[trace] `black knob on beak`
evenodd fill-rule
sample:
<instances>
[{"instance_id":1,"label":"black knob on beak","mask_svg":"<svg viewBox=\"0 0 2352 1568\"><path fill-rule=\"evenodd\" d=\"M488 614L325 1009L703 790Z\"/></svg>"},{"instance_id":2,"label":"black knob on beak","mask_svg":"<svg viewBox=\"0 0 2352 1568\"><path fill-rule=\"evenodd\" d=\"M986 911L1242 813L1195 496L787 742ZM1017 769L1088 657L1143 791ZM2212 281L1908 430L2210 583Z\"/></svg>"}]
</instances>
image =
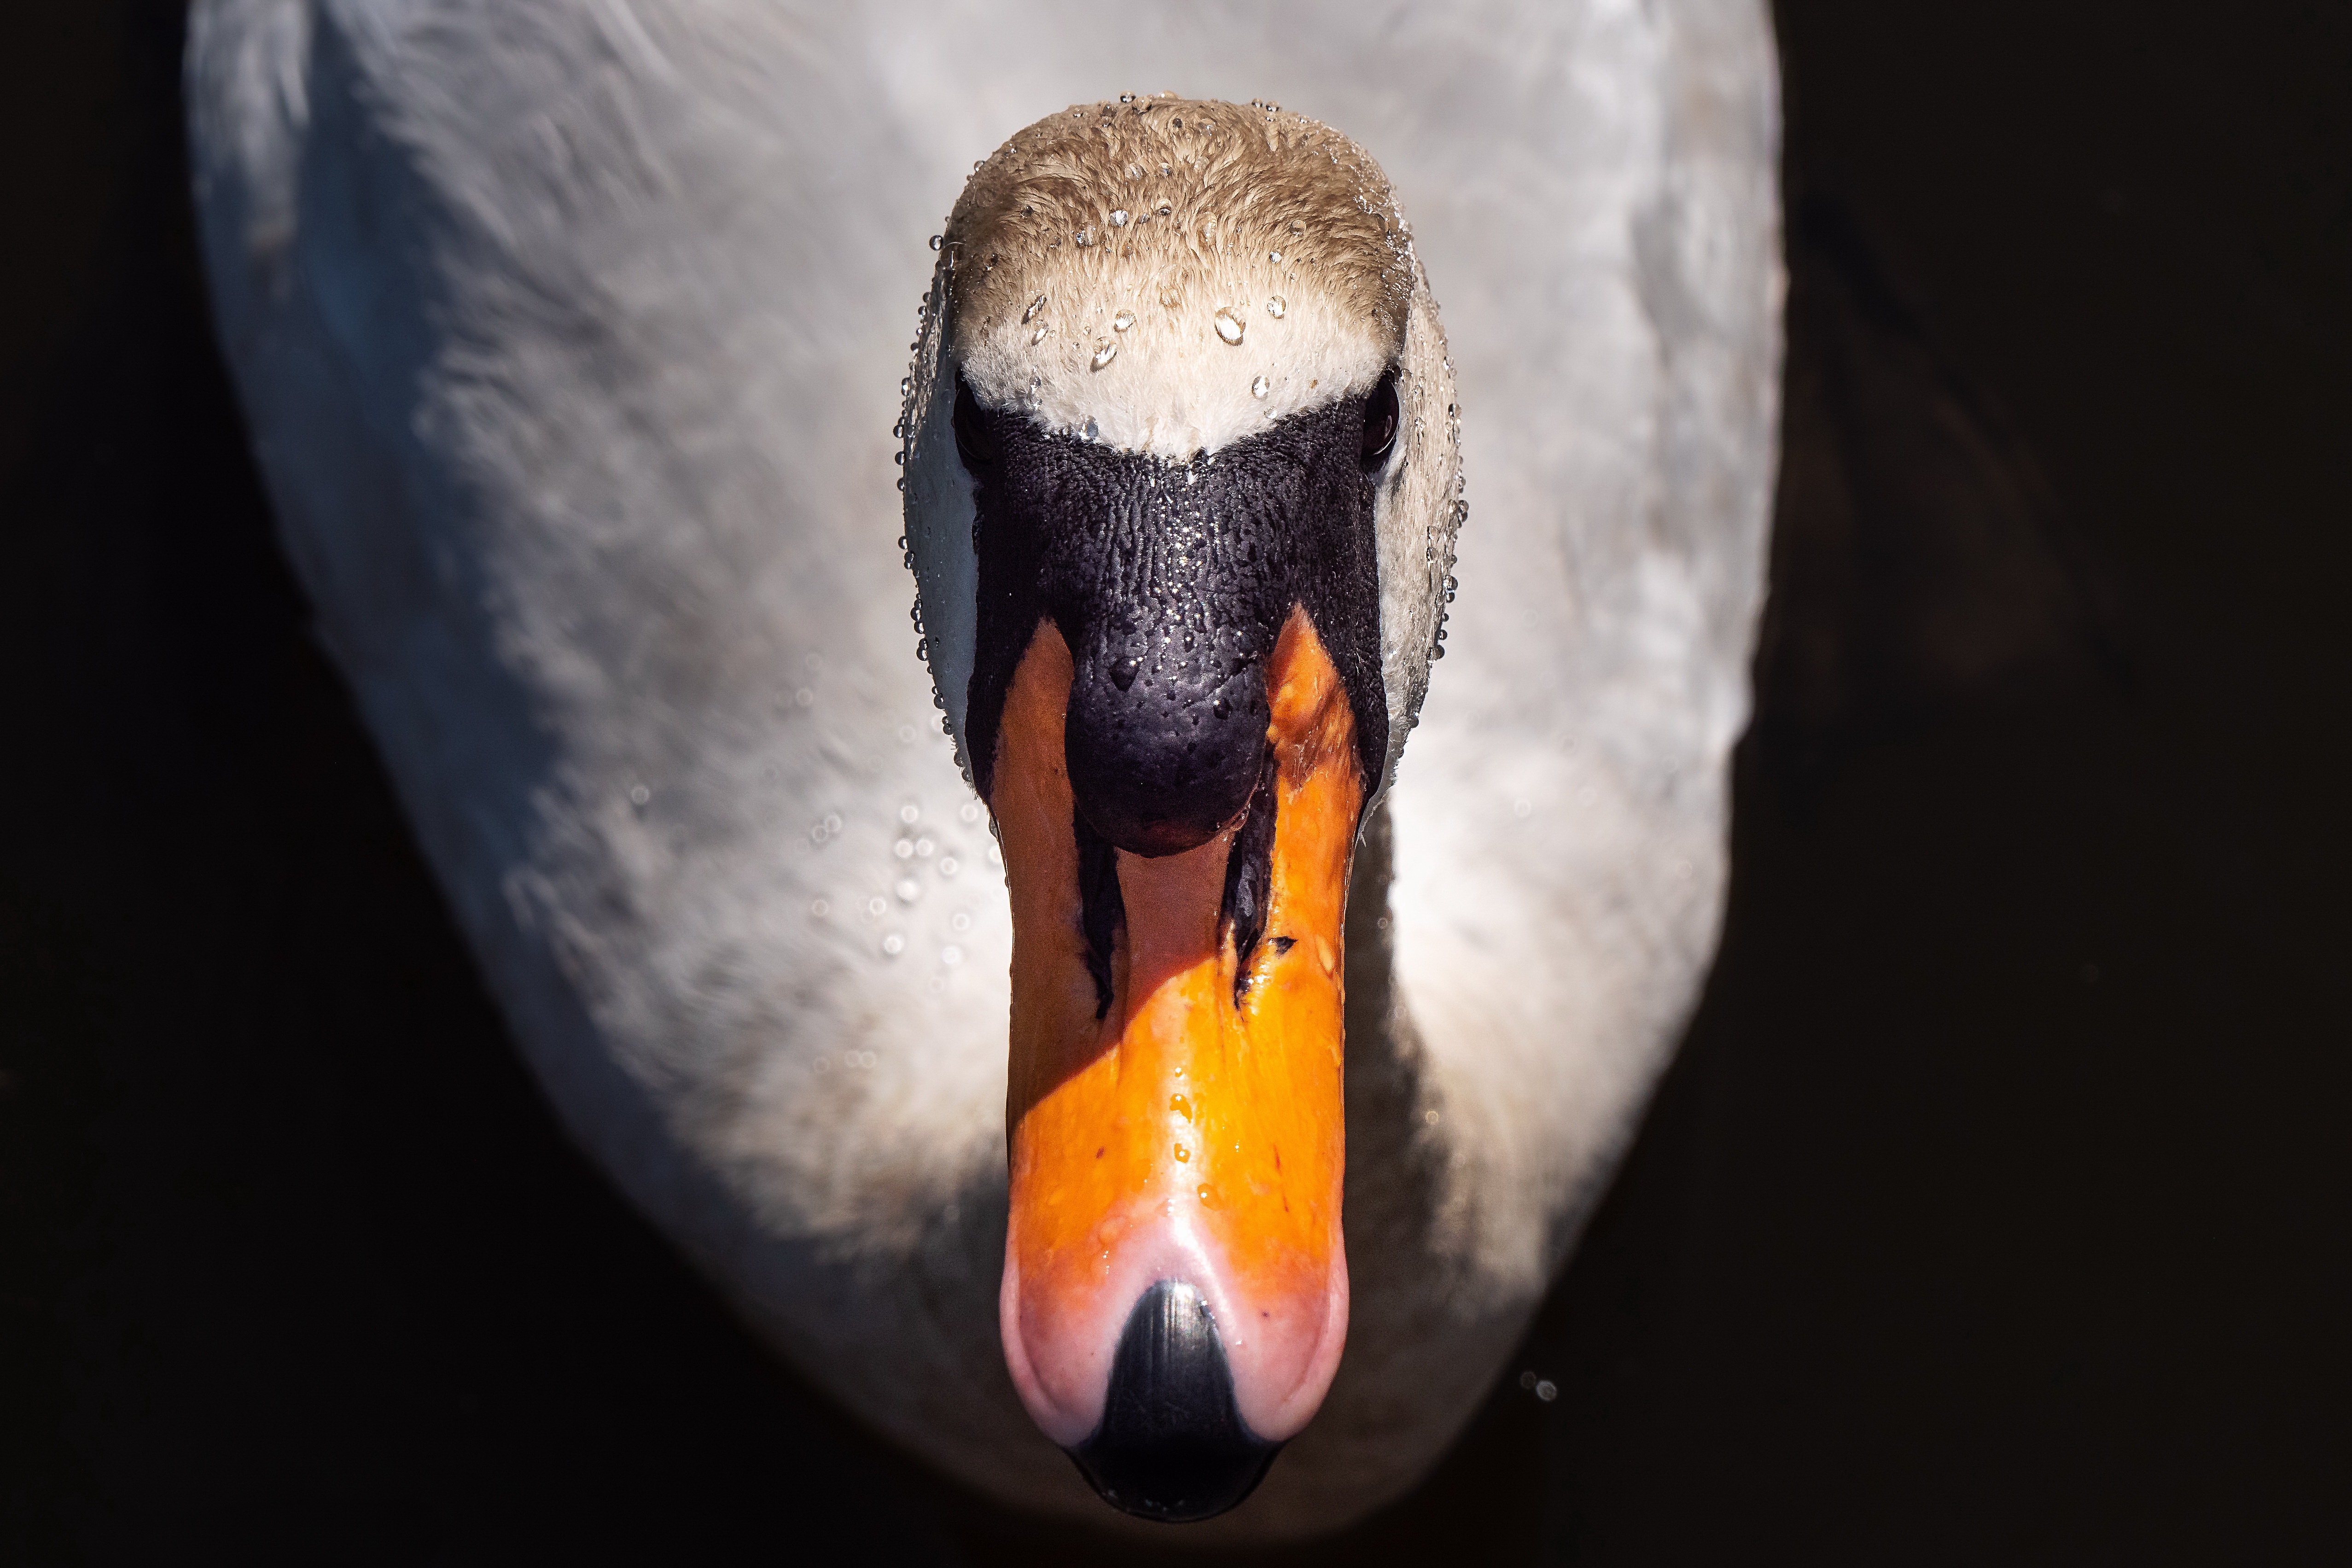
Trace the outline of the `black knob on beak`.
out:
<instances>
[{"instance_id":1,"label":"black knob on beak","mask_svg":"<svg viewBox=\"0 0 2352 1568\"><path fill-rule=\"evenodd\" d=\"M1267 719L1263 668L1239 647L1234 630L1152 630L1099 634L1077 649L1066 731L1066 752L1076 804L1097 833L1116 847L1144 856L1168 855L1198 847L1242 813L1257 781Z\"/></svg>"}]
</instances>

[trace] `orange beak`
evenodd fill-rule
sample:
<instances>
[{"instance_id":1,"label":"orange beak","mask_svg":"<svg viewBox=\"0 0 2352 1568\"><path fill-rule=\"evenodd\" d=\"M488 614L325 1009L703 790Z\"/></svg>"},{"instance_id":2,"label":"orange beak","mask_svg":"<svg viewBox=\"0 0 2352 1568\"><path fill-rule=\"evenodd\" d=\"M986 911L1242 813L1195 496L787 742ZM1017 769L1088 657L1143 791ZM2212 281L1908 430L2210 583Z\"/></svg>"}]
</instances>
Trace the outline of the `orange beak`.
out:
<instances>
[{"instance_id":1,"label":"orange beak","mask_svg":"<svg viewBox=\"0 0 2352 1568\"><path fill-rule=\"evenodd\" d=\"M1025 1406L1049 1437L1075 1448L1102 1429L1115 1362L1139 1303L1163 1280L1191 1286L1231 1370L1233 1405L1250 1437L1270 1446L1295 1435L1319 1407L1344 1344L1349 1295L1340 1214L1343 1169L1343 910L1363 791L1353 743L1354 720L1339 675L1303 609L1293 609L1266 668L1273 786L1249 810L1275 812L1265 922L1252 953L1241 953L1222 906L1235 825L1192 849L1154 859L1114 852L1126 926L1114 939L1107 1007L1087 966L1073 793L1065 761L1065 721L1074 666L1061 632L1042 621L1012 679L1003 711L990 804L1002 838L1014 922L1009 1102L1011 1210L1000 1317L1006 1359Z\"/></svg>"}]
</instances>

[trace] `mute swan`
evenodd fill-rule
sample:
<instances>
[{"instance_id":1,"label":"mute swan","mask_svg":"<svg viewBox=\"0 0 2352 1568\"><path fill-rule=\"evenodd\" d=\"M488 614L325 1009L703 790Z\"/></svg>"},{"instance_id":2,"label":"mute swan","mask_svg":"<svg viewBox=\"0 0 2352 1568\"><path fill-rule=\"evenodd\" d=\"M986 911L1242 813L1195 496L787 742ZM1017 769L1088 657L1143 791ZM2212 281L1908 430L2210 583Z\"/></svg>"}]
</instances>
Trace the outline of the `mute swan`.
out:
<instances>
[{"instance_id":1,"label":"mute swan","mask_svg":"<svg viewBox=\"0 0 2352 1568\"><path fill-rule=\"evenodd\" d=\"M216 315L288 546L438 875L541 1081L579 1139L791 1363L906 1448L1010 1503L1104 1520L1058 1441L1123 1505L1173 1518L1230 1503L1291 1436L1252 1502L1209 1529L1265 1538L1335 1527L1408 1487L1461 1426L1574 1239L1695 995L1721 906L1727 753L1740 727L1772 460L1779 309L1773 59L1762 10L1747 2L1470 7L1370 24L1339 6L1152 13L1034 4L1016 16L922 4L835 12L736 0L197 0L186 62L194 163ZM1318 1152L1267 1190L1322 1206L1266 1246L1283 1286L1201 1241L1253 1174L1204 1151L1189 1226L1163 1226L1090 1295L1039 1202L1013 1207L1006 1177L1078 1159L1076 1111L1047 1139L1022 1119L1083 1079L1093 1016L1138 1001L1152 909L1223 909L1228 809L1259 796L1260 752L1165 762L1158 795L1102 785L1135 672L1283 731L1328 796L1273 901L1304 922L1227 947L1218 982L1270 984L1335 1048L1344 952L1344 1155L1337 1066L1227 1094L1220 1117L1277 1117ZM1226 456L1335 420L1376 521L1350 582L1213 623L1252 632L1244 678L1147 663L1187 606L1147 596L1110 632L1068 608L991 634L992 565L968 542L976 472L1023 441L1037 448L1000 490L1097 482L1057 460L1232 499ZM1140 1498L1098 1446L1129 1311L1146 1297L1175 1363L1220 1335L1244 1456L1192 1500ZM998 204L1021 140L980 164L938 257L921 247L975 156L1071 99L1046 124L1078 139L1165 112L1166 174L1129 159L1155 203L1060 229ZM1301 210L1371 222L1390 276L1348 283L1306 226L1288 253L1210 153L1278 131L1347 175ZM1128 242L1184 205L1251 250L1196 250L1195 289L1126 306ZM1045 800L1066 754L1094 847L1026 832L999 774ZM1456 497L1455 405L1478 516L1459 535L1462 604L1431 677ZM1268 94L1341 122L1379 157L1422 226L1410 242L1369 155L1296 112L1213 100ZM1092 859L1084 907L1013 919L1024 889L1076 886L1053 855ZM1168 1200L1183 1106L1132 1164ZM1103 100L1106 72L1179 81L1202 100ZM905 526L920 588L921 666L890 536ZM914 367L894 405L895 322L919 300ZM1021 959L1057 918L1087 934L1053 966ZM973 767L1003 831L1001 850L955 749L993 725ZM1347 879L1349 828L1382 785ZM1435 323L1442 291L1459 395Z\"/></svg>"}]
</instances>

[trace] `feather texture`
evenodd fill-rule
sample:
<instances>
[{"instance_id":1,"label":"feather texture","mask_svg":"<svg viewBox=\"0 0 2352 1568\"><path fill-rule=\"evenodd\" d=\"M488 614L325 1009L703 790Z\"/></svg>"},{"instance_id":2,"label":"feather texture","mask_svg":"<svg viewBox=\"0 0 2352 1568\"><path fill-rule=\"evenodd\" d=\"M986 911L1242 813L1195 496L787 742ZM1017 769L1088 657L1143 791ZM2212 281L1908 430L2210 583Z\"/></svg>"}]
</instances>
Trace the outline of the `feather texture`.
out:
<instances>
[{"instance_id":1,"label":"feather texture","mask_svg":"<svg viewBox=\"0 0 2352 1568\"><path fill-rule=\"evenodd\" d=\"M1394 181L1446 311L1475 511L1460 538L1461 597L1416 734L1360 865L1350 928L1348 1229L1357 1305L1348 1357L1327 1406L1248 1507L1208 1531L1279 1536L1340 1523L1411 1485L1466 1418L1572 1241L1696 996L1722 903L1727 751L1741 728L1772 469L1778 353L1777 106L1769 28L1755 0L1518 0L1444 7L799 5L709 0L197 0L186 63L195 177L216 313L291 558L520 1045L575 1135L796 1367L910 1450L1012 1502L1108 1519L1016 1404L997 1349L1009 927L1001 876L914 654L888 434L936 230L975 160L1051 107L1137 88L1285 102L1356 137Z\"/></svg>"}]
</instances>

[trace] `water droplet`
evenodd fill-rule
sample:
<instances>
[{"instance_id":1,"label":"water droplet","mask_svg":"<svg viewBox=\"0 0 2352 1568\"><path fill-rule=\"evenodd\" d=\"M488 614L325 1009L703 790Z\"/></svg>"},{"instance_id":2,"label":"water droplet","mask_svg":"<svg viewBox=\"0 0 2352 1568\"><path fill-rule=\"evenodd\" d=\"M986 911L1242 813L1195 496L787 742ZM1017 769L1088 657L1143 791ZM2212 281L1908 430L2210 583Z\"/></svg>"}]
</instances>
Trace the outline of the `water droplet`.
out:
<instances>
[{"instance_id":1,"label":"water droplet","mask_svg":"<svg viewBox=\"0 0 2352 1568\"><path fill-rule=\"evenodd\" d=\"M1091 363L1094 370L1100 370L1116 357L1118 351L1118 343L1108 338L1098 342L1093 353Z\"/></svg>"},{"instance_id":2,"label":"water droplet","mask_svg":"<svg viewBox=\"0 0 2352 1568\"><path fill-rule=\"evenodd\" d=\"M1274 264L1279 265L1283 259L1282 254L1279 250L1269 252L1269 261Z\"/></svg>"},{"instance_id":3,"label":"water droplet","mask_svg":"<svg viewBox=\"0 0 2352 1568\"><path fill-rule=\"evenodd\" d=\"M881 947L884 953L888 956L896 957L903 952L906 945L904 936L897 932L891 932L883 938Z\"/></svg>"},{"instance_id":4,"label":"water droplet","mask_svg":"<svg viewBox=\"0 0 2352 1568\"><path fill-rule=\"evenodd\" d=\"M912 879L905 879L895 884L894 891L901 902L911 903L915 901L921 896L921 886Z\"/></svg>"},{"instance_id":5,"label":"water droplet","mask_svg":"<svg viewBox=\"0 0 2352 1568\"><path fill-rule=\"evenodd\" d=\"M1047 335L1048 329L1043 325L1039 325L1034 331L1030 341L1033 346L1041 343Z\"/></svg>"},{"instance_id":6,"label":"water droplet","mask_svg":"<svg viewBox=\"0 0 2352 1568\"><path fill-rule=\"evenodd\" d=\"M903 449L894 454L894 464L903 467L907 460L907 454Z\"/></svg>"},{"instance_id":7,"label":"water droplet","mask_svg":"<svg viewBox=\"0 0 2352 1568\"><path fill-rule=\"evenodd\" d=\"M1230 710L1228 702L1222 695L1213 700L1213 712L1215 718L1222 720L1229 716Z\"/></svg>"},{"instance_id":8,"label":"water droplet","mask_svg":"<svg viewBox=\"0 0 2352 1568\"><path fill-rule=\"evenodd\" d=\"M1550 1403L1556 1400L1559 1392L1556 1384L1549 1380L1538 1379L1535 1384L1534 1392L1538 1400L1545 1403Z\"/></svg>"},{"instance_id":9,"label":"water droplet","mask_svg":"<svg viewBox=\"0 0 2352 1568\"><path fill-rule=\"evenodd\" d=\"M1084 247L1093 245L1094 240L1094 231L1090 228L1082 228L1075 235L1075 241L1077 247Z\"/></svg>"},{"instance_id":10,"label":"water droplet","mask_svg":"<svg viewBox=\"0 0 2352 1568\"><path fill-rule=\"evenodd\" d=\"M1215 312L1214 324L1218 335L1227 345L1238 345L1243 340L1245 326L1239 316L1228 307L1222 307Z\"/></svg>"},{"instance_id":11,"label":"water droplet","mask_svg":"<svg viewBox=\"0 0 2352 1568\"><path fill-rule=\"evenodd\" d=\"M1263 399L1268 396L1271 389L1271 383L1265 375L1260 374L1254 379L1251 389L1255 398Z\"/></svg>"},{"instance_id":12,"label":"water droplet","mask_svg":"<svg viewBox=\"0 0 2352 1568\"><path fill-rule=\"evenodd\" d=\"M967 824L977 823L982 809L976 801L966 801L959 810L959 819Z\"/></svg>"},{"instance_id":13,"label":"water droplet","mask_svg":"<svg viewBox=\"0 0 2352 1568\"><path fill-rule=\"evenodd\" d=\"M638 784L628 791L629 798L633 804L642 806L649 801L650 794L648 787Z\"/></svg>"},{"instance_id":14,"label":"water droplet","mask_svg":"<svg viewBox=\"0 0 2352 1568\"><path fill-rule=\"evenodd\" d=\"M902 397L910 395L913 388L913 381L911 377L904 377L899 384L899 391Z\"/></svg>"},{"instance_id":15,"label":"water droplet","mask_svg":"<svg viewBox=\"0 0 2352 1568\"><path fill-rule=\"evenodd\" d=\"M1131 311L1122 310L1114 316L1112 325L1115 331L1123 332L1127 331L1134 324L1136 318Z\"/></svg>"},{"instance_id":16,"label":"water droplet","mask_svg":"<svg viewBox=\"0 0 2352 1568\"><path fill-rule=\"evenodd\" d=\"M886 900L878 896L867 900L866 911L869 918L878 918L886 912L887 906Z\"/></svg>"},{"instance_id":17,"label":"water droplet","mask_svg":"<svg viewBox=\"0 0 2352 1568\"><path fill-rule=\"evenodd\" d=\"M1021 320L1024 325L1034 319L1043 309L1047 301L1047 296L1042 293L1026 308Z\"/></svg>"},{"instance_id":18,"label":"water droplet","mask_svg":"<svg viewBox=\"0 0 2352 1568\"><path fill-rule=\"evenodd\" d=\"M1267 300L1265 307L1267 312L1272 318L1280 319L1286 314L1286 303L1282 296L1274 296Z\"/></svg>"},{"instance_id":19,"label":"water droplet","mask_svg":"<svg viewBox=\"0 0 2352 1568\"><path fill-rule=\"evenodd\" d=\"M960 869L960 863L956 858L950 856L940 858L938 868L939 874L943 878L954 878Z\"/></svg>"},{"instance_id":20,"label":"water droplet","mask_svg":"<svg viewBox=\"0 0 2352 1568\"><path fill-rule=\"evenodd\" d=\"M1432 1126L1439 1125L1442 1120L1441 1113L1433 1109L1423 1111L1423 1120L1426 1124Z\"/></svg>"},{"instance_id":21,"label":"water droplet","mask_svg":"<svg viewBox=\"0 0 2352 1568\"><path fill-rule=\"evenodd\" d=\"M918 858L929 858L937 851L935 842L927 837L916 838L915 845L915 853Z\"/></svg>"},{"instance_id":22,"label":"water droplet","mask_svg":"<svg viewBox=\"0 0 2352 1568\"><path fill-rule=\"evenodd\" d=\"M950 918L950 929L959 933L964 932L970 929L971 922L970 915L960 910Z\"/></svg>"},{"instance_id":23,"label":"water droplet","mask_svg":"<svg viewBox=\"0 0 2352 1568\"><path fill-rule=\"evenodd\" d=\"M920 811L918 804L909 802L901 805L898 813L898 820L903 824L910 826L919 820Z\"/></svg>"},{"instance_id":24,"label":"water droplet","mask_svg":"<svg viewBox=\"0 0 2352 1568\"><path fill-rule=\"evenodd\" d=\"M1114 227L1124 227L1129 224L1130 215L1126 211L1122 209L1113 211L1109 216L1109 225Z\"/></svg>"},{"instance_id":25,"label":"water droplet","mask_svg":"<svg viewBox=\"0 0 2352 1568\"><path fill-rule=\"evenodd\" d=\"M813 917L821 919L826 917L830 911L830 906L827 900L820 898L812 901L809 911Z\"/></svg>"},{"instance_id":26,"label":"water droplet","mask_svg":"<svg viewBox=\"0 0 2352 1568\"><path fill-rule=\"evenodd\" d=\"M1097 421L1090 417L1082 430L1083 438L1088 441L1093 441L1098 439L1099 432Z\"/></svg>"},{"instance_id":27,"label":"water droplet","mask_svg":"<svg viewBox=\"0 0 2352 1568\"><path fill-rule=\"evenodd\" d=\"M940 235L935 235L929 237L929 246L932 251L937 252L942 248L943 241L943 237Z\"/></svg>"},{"instance_id":28,"label":"water droplet","mask_svg":"<svg viewBox=\"0 0 2352 1568\"><path fill-rule=\"evenodd\" d=\"M911 858L913 852L912 840L902 837L894 842L892 853L898 858L903 859Z\"/></svg>"},{"instance_id":29,"label":"water droplet","mask_svg":"<svg viewBox=\"0 0 2352 1568\"><path fill-rule=\"evenodd\" d=\"M1213 1188L1208 1184L1202 1184L1196 1190L1196 1197L1202 1206L1212 1208L1215 1206Z\"/></svg>"},{"instance_id":30,"label":"water droplet","mask_svg":"<svg viewBox=\"0 0 2352 1568\"><path fill-rule=\"evenodd\" d=\"M1130 657L1122 657L1111 663L1109 673L1113 683L1118 689L1123 692L1130 689L1139 668L1139 661Z\"/></svg>"},{"instance_id":31,"label":"water droplet","mask_svg":"<svg viewBox=\"0 0 2352 1568\"><path fill-rule=\"evenodd\" d=\"M1186 1096L1180 1094L1171 1095L1169 1102L1170 1110L1188 1122L1192 1121L1192 1109Z\"/></svg>"},{"instance_id":32,"label":"water droplet","mask_svg":"<svg viewBox=\"0 0 2352 1568\"><path fill-rule=\"evenodd\" d=\"M953 967L961 962L963 955L960 947L953 945L949 945L942 948L940 953L940 960L943 965Z\"/></svg>"},{"instance_id":33,"label":"water droplet","mask_svg":"<svg viewBox=\"0 0 2352 1568\"><path fill-rule=\"evenodd\" d=\"M1173 1148L1173 1153L1175 1160L1179 1163L1189 1163L1190 1152L1187 1147L1181 1143L1174 1143Z\"/></svg>"}]
</instances>

